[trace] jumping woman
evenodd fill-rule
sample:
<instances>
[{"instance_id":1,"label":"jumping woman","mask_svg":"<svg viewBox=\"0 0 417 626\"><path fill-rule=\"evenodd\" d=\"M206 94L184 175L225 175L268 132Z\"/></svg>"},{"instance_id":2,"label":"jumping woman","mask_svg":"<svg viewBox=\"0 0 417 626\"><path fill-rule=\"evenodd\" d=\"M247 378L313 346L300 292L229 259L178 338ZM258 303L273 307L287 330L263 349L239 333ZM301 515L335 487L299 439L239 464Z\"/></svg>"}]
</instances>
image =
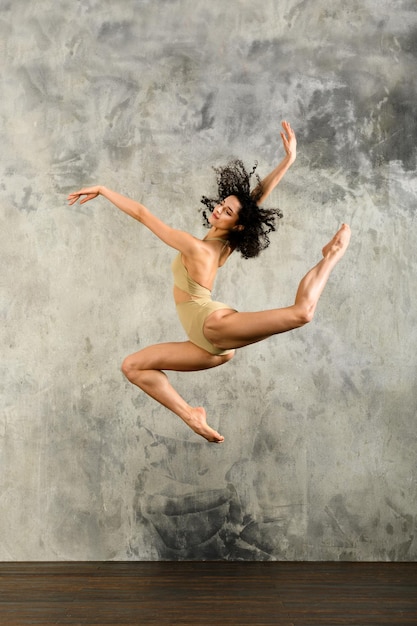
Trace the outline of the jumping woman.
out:
<instances>
[{"instance_id":1,"label":"jumping woman","mask_svg":"<svg viewBox=\"0 0 417 626\"><path fill-rule=\"evenodd\" d=\"M223 266L234 251L238 249L244 258L255 257L269 245L269 233L275 230L275 221L283 215L277 210L260 207L296 159L296 137L289 123L283 122L281 136L286 156L263 181L255 174L257 185L250 191L250 180L255 170L248 174L241 161L235 161L223 168L217 168L218 198L212 199L203 196L202 201L205 207L203 215L209 230L202 240L167 225L155 216L143 205L102 186L84 188L67 196L70 206L79 200L81 204L102 195L118 208L143 224L166 244L179 252L172 264L174 280L174 298L178 315L189 341L158 344L147 347L127 357L123 362L122 371L128 379L161 404L176 414L195 432L210 442L221 443L225 439L207 424L205 408L190 406L171 385L163 370L187 372L209 369L226 363L233 358L235 350L277 334L289 331L302 326L312 320L319 298L334 267L346 251L350 237L350 227L344 223L322 251L322 259L301 280L293 304L287 307L257 312L238 312L229 305L211 300L211 294L218 268Z\"/></svg>"}]
</instances>

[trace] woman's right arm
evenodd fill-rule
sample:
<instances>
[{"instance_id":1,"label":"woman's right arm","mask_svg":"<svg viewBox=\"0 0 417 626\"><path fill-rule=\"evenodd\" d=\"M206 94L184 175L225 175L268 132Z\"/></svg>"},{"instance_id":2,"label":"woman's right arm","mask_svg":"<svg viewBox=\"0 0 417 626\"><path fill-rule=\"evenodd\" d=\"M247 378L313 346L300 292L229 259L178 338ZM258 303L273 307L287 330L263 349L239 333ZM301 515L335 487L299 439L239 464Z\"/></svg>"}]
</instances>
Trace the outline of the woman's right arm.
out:
<instances>
[{"instance_id":1,"label":"woman's right arm","mask_svg":"<svg viewBox=\"0 0 417 626\"><path fill-rule=\"evenodd\" d=\"M279 183L287 171L295 161L296 157L296 149L297 145L295 133L288 122L284 121L282 124L283 130L281 134L284 149L286 154L284 158L261 182L253 191L253 195L258 195L257 203L261 205Z\"/></svg>"},{"instance_id":2,"label":"woman's right arm","mask_svg":"<svg viewBox=\"0 0 417 626\"><path fill-rule=\"evenodd\" d=\"M166 244L184 253L185 255L190 254L194 251L196 245L199 240L188 233L172 228L154 215L142 204L107 188L103 186L95 186L82 189L69 195L68 200L70 206L79 200L81 205L101 195L122 211L137 220L144 225Z\"/></svg>"}]
</instances>

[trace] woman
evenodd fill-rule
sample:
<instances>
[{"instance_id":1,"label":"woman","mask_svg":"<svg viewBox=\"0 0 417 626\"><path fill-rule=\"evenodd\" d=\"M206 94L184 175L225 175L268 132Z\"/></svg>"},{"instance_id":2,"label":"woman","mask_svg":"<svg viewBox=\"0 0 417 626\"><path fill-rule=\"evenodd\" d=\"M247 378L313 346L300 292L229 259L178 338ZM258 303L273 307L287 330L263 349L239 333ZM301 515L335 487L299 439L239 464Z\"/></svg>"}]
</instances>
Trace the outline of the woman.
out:
<instances>
[{"instance_id":1,"label":"woman","mask_svg":"<svg viewBox=\"0 0 417 626\"><path fill-rule=\"evenodd\" d=\"M186 371L203 370L221 365L231 360L236 349L301 326L311 321L320 296L332 270L343 255L349 243L350 229L345 223L323 250L323 258L302 280L297 291L294 304L289 307L258 312L242 313L225 304L211 301L211 292L218 268L223 266L234 250L239 250L245 258L256 256L269 244L268 233L275 229L274 220L282 215L277 211L263 209L259 207L277 185L296 158L296 137L289 123L283 122L281 136L285 153L284 159L267 177L258 183L254 190L250 192L250 177L239 160L217 171L219 194L218 203L203 196L202 201L210 211L203 212L210 229L202 240L166 225L141 204L101 186L84 188L68 196L70 206L78 200L83 203L102 195L118 208L143 224L165 243L179 252L172 266L174 277L174 297L179 317L189 337L188 341L167 343L151 346L127 357L123 363L122 370L126 377L150 396L179 416L192 430L210 442L221 443L225 439L207 424L204 407L191 407L172 386L163 370Z\"/></svg>"}]
</instances>

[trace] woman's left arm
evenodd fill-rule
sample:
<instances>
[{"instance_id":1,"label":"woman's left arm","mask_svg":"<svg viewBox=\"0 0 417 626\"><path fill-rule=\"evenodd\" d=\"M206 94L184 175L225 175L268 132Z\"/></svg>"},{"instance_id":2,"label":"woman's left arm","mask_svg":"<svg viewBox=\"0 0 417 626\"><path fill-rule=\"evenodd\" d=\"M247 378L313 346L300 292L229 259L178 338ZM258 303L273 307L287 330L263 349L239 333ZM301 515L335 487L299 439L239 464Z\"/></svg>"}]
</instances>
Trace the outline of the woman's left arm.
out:
<instances>
[{"instance_id":1,"label":"woman's left arm","mask_svg":"<svg viewBox=\"0 0 417 626\"><path fill-rule=\"evenodd\" d=\"M284 121L282 123L283 131L280 133L286 155L282 161L270 172L252 192L253 196L261 191L260 197L257 200L258 205L262 204L281 180L287 171L294 162L296 158L296 149L297 145L295 133L288 122Z\"/></svg>"}]
</instances>

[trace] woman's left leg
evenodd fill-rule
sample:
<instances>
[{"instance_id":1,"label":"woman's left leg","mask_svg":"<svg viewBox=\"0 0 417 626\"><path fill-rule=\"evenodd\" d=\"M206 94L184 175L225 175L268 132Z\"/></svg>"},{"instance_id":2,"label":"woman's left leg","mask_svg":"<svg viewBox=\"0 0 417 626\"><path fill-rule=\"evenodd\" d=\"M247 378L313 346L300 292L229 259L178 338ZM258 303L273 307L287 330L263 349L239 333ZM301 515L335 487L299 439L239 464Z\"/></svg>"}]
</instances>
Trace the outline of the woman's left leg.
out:
<instances>
[{"instance_id":1,"label":"woman's left leg","mask_svg":"<svg viewBox=\"0 0 417 626\"><path fill-rule=\"evenodd\" d=\"M225 438L207 424L205 408L201 407L191 407L172 386L163 370L182 371L197 371L212 368L227 362L233 357L234 352L224 355L212 355L189 341L158 344L148 347L127 357L122 364L122 370L128 380L140 388L151 397L180 417L192 430L210 442L221 443Z\"/></svg>"}]
</instances>

